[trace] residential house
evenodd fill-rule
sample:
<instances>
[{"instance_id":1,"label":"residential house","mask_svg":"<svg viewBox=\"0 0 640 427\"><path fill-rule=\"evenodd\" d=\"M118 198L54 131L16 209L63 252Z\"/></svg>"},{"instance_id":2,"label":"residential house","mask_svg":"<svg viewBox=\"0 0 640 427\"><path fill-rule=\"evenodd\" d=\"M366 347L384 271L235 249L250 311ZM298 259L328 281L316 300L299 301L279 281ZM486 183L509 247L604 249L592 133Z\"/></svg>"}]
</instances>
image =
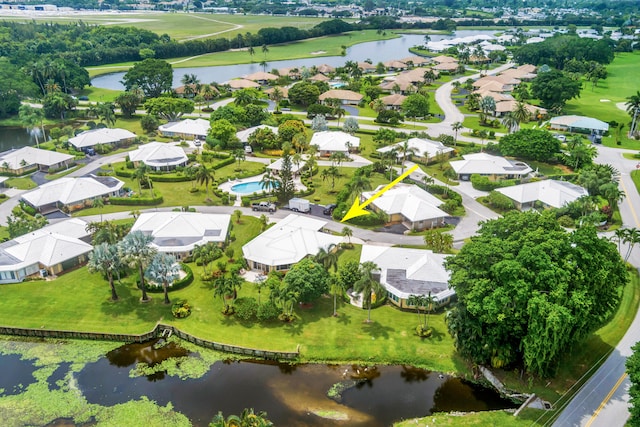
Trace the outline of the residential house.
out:
<instances>
[{"instance_id":1,"label":"residential house","mask_svg":"<svg viewBox=\"0 0 640 427\"><path fill-rule=\"evenodd\" d=\"M383 62L384 67L385 66L386 70L390 72L407 70L409 68L407 64L403 62L395 60L393 60L389 61Z\"/></svg>"},{"instance_id":2,"label":"residential house","mask_svg":"<svg viewBox=\"0 0 640 427\"><path fill-rule=\"evenodd\" d=\"M319 73L309 78L308 80L312 81L327 82L331 80L330 78L321 73Z\"/></svg>"},{"instance_id":3,"label":"residential house","mask_svg":"<svg viewBox=\"0 0 640 427\"><path fill-rule=\"evenodd\" d=\"M324 102L328 99L336 99L340 100L343 105L358 105L361 100L363 99L364 95L353 91L340 89L332 89L323 93L319 96L319 100Z\"/></svg>"},{"instance_id":4,"label":"residential house","mask_svg":"<svg viewBox=\"0 0 640 427\"><path fill-rule=\"evenodd\" d=\"M431 68L421 67L423 68L415 68L411 70L402 72L398 74L397 78L406 80L414 84L418 84L426 82L424 77L425 72L429 70L433 71L434 76L436 79L439 75L438 71L434 70Z\"/></svg>"},{"instance_id":5,"label":"residential house","mask_svg":"<svg viewBox=\"0 0 640 427\"><path fill-rule=\"evenodd\" d=\"M364 74L372 73L376 72L377 68L375 65L365 62L358 62L358 67Z\"/></svg>"},{"instance_id":6,"label":"residential house","mask_svg":"<svg viewBox=\"0 0 640 427\"><path fill-rule=\"evenodd\" d=\"M401 308L415 308L407 302L412 295L421 296L431 296L434 301L433 306L427 309L434 309L449 304L455 296L455 290L449 287L450 274L444 266L447 255L434 253L430 250L368 245L364 244L362 248L360 259L361 263L369 261L377 265L379 269L374 275L386 291L386 295L391 303Z\"/></svg>"},{"instance_id":7,"label":"residential house","mask_svg":"<svg viewBox=\"0 0 640 427\"><path fill-rule=\"evenodd\" d=\"M405 95L417 92L417 87L407 80L397 77L399 78L389 78L378 85L383 91L397 94L401 94Z\"/></svg>"},{"instance_id":8,"label":"residential house","mask_svg":"<svg viewBox=\"0 0 640 427\"><path fill-rule=\"evenodd\" d=\"M211 121L199 118L197 119L187 119L179 121L170 122L159 126L158 130L163 136L170 137L179 137L185 139L205 139L210 129L210 122Z\"/></svg>"},{"instance_id":9,"label":"residential house","mask_svg":"<svg viewBox=\"0 0 640 427\"><path fill-rule=\"evenodd\" d=\"M347 154L352 151L358 151L360 144L360 138L341 131L323 131L314 133L310 142L310 146L317 145L319 156L329 156L335 152L343 152Z\"/></svg>"},{"instance_id":10,"label":"residential house","mask_svg":"<svg viewBox=\"0 0 640 427\"><path fill-rule=\"evenodd\" d=\"M497 81L493 80L481 80L474 82L473 87L485 91L501 93L505 93L505 94L509 93L513 90L514 86Z\"/></svg>"},{"instance_id":11,"label":"residential house","mask_svg":"<svg viewBox=\"0 0 640 427\"><path fill-rule=\"evenodd\" d=\"M268 85L272 82L278 80L279 76L271 73L264 72L258 71L260 72L253 73L246 76L245 77L246 80L254 81L260 85Z\"/></svg>"},{"instance_id":12,"label":"residential house","mask_svg":"<svg viewBox=\"0 0 640 427\"><path fill-rule=\"evenodd\" d=\"M529 64L525 64L516 68L512 68L504 71L500 74L503 76L513 77L522 81L530 81L534 79L537 75L536 73L537 67L533 65Z\"/></svg>"},{"instance_id":13,"label":"residential house","mask_svg":"<svg viewBox=\"0 0 640 427\"><path fill-rule=\"evenodd\" d=\"M173 170L177 167L184 166L188 163L188 158L183 148L170 143L154 142L150 142L139 147L129 153L129 159L136 167L141 163L145 164L155 171L168 171Z\"/></svg>"},{"instance_id":14,"label":"residential house","mask_svg":"<svg viewBox=\"0 0 640 427\"><path fill-rule=\"evenodd\" d=\"M233 79L229 81L224 84L228 85L232 92L233 91L249 88L260 88L260 84L257 83L251 80L245 79Z\"/></svg>"},{"instance_id":15,"label":"residential house","mask_svg":"<svg viewBox=\"0 0 640 427\"><path fill-rule=\"evenodd\" d=\"M44 184L34 190L28 192L21 195L22 200L44 214L58 210L70 212L92 206L95 199L121 195L121 191L125 183L113 177L92 175L78 178L64 177Z\"/></svg>"},{"instance_id":16,"label":"residential house","mask_svg":"<svg viewBox=\"0 0 640 427\"><path fill-rule=\"evenodd\" d=\"M301 155L301 162L297 162L291 161L291 172L294 177L300 174L302 169L304 168L305 163L309 156L310 155ZM283 160L284 159L280 158L267 165L266 169L267 169L273 173L273 175L279 175L282 169L283 165Z\"/></svg>"},{"instance_id":17,"label":"residential house","mask_svg":"<svg viewBox=\"0 0 640 427\"><path fill-rule=\"evenodd\" d=\"M410 158L426 163L434 162L440 155L442 160L446 160L453 154L454 150L453 148L445 146L442 142L421 138L411 138L406 141L411 151L409 154ZM401 148L403 146L403 142L383 147L376 150L381 153L386 153L394 149L397 151L397 158L401 159L403 155Z\"/></svg>"},{"instance_id":18,"label":"residential house","mask_svg":"<svg viewBox=\"0 0 640 427\"><path fill-rule=\"evenodd\" d=\"M401 184L396 185L382 194L369 205L374 212L384 212L388 217L388 223L398 223L402 224L410 230L423 230L443 226L445 218L450 215L438 208L444 203L444 202L417 186L412 184ZM385 186L381 185L373 191L363 192L360 197L362 203L371 198Z\"/></svg>"},{"instance_id":19,"label":"residential house","mask_svg":"<svg viewBox=\"0 0 640 427\"><path fill-rule=\"evenodd\" d=\"M276 87L280 89L282 99L288 99L288 90L290 90L286 87L285 87L278 86L274 87L264 90L264 93L271 97Z\"/></svg>"},{"instance_id":20,"label":"residential house","mask_svg":"<svg viewBox=\"0 0 640 427\"><path fill-rule=\"evenodd\" d=\"M501 117L507 114L507 113L515 111L519 102L515 100L511 100L497 101L496 104L495 117ZM537 120L547 115L547 110L541 107L535 106L529 104L523 103L524 107L528 111L530 116L530 120Z\"/></svg>"},{"instance_id":21,"label":"residential house","mask_svg":"<svg viewBox=\"0 0 640 427\"><path fill-rule=\"evenodd\" d=\"M402 107L402 103L406 100L407 96L400 94L392 94L387 96L381 97L380 99L384 104L386 109L399 111Z\"/></svg>"},{"instance_id":22,"label":"residential house","mask_svg":"<svg viewBox=\"0 0 640 427\"><path fill-rule=\"evenodd\" d=\"M495 156L484 153L474 153L472 154L463 155L463 160L451 161L450 165L456 173L459 180L467 181L471 179L471 175L476 174L487 177L492 180L522 178L534 171L527 164L521 161L513 160L509 160L503 157Z\"/></svg>"},{"instance_id":23,"label":"residential house","mask_svg":"<svg viewBox=\"0 0 640 427\"><path fill-rule=\"evenodd\" d=\"M586 133L601 135L607 132L609 128L609 124L597 119L583 116L571 115L567 115L565 116L561 116L555 117L549 120L549 127L552 129L571 132Z\"/></svg>"},{"instance_id":24,"label":"residential house","mask_svg":"<svg viewBox=\"0 0 640 427\"><path fill-rule=\"evenodd\" d=\"M400 62L407 64L411 63L413 66L418 67L424 65L430 64L432 62L431 58L414 55L400 60Z\"/></svg>"},{"instance_id":25,"label":"residential house","mask_svg":"<svg viewBox=\"0 0 640 427\"><path fill-rule=\"evenodd\" d=\"M323 64L321 65L316 67L318 72L326 75L335 73L336 70L335 67L331 66L327 64Z\"/></svg>"},{"instance_id":26,"label":"residential house","mask_svg":"<svg viewBox=\"0 0 640 427\"><path fill-rule=\"evenodd\" d=\"M124 129L114 128L98 128L96 129L88 130L81 133L76 136L69 138L68 142L77 150L81 151L85 149L95 147L96 145L107 144L112 146L116 146L124 144L129 144L134 142L136 138L136 134Z\"/></svg>"},{"instance_id":27,"label":"residential house","mask_svg":"<svg viewBox=\"0 0 640 427\"><path fill-rule=\"evenodd\" d=\"M440 72L449 73L454 73L458 70L459 66L460 65L456 62L443 62L445 63L440 63L433 66L433 69Z\"/></svg>"},{"instance_id":28,"label":"residential house","mask_svg":"<svg viewBox=\"0 0 640 427\"><path fill-rule=\"evenodd\" d=\"M278 135L278 128L276 127L265 125L258 125L236 132L236 136L240 142L244 143L248 143L250 136L255 132L260 129L264 128L269 129L276 135Z\"/></svg>"},{"instance_id":29,"label":"residential house","mask_svg":"<svg viewBox=\"0 0 640 427\"><path fill-rule=\"evenodd\" d=\"M84 224L82 228L86 227L86 222L76 219L72 219L39 229L0 244L0 284L7 283L18 283L31 276L55 276L81 265L88 261L88 255L94 248L88 243L75 236L79 229L77 225L79 221Z\"/></svg>"},{"instance_id":30,"label":"residential house","mask_svg":"<svg viewBox=\"0 0 640 427\"><path fill-rule=\"evenodd\" d=\"M43 171L56 170L68 167L74 163L74 156L54 151L46 150L30 147L22 147L24 148L10 150L0 154L0 171L6 173L20 175L31 171L38 170Z\"/></svg>"},{"instance_id":31,"label":"residential house","mask_svg":"<svg viewBox=\"0 0 640 427\"><path fill-rule=\"evenodd\" d=\"M152 247L156 248L158 252L167 253L175 256L178 260L182 260L190 256L196 246L201 246L211 243L222 245L229 235L231 215L227 214L210 214L191 212L153 212L140 214L130 231L141 231L146 235L153 235Z\"/></svg>"},{"instance_id":32,"label":"residential house","mask_svg":"<svg viewBox=\"0 0 640 427\"><path fill-rule=\"evenodd\" d=\"M295 67L284 67L286 68L281 68L277 70L279 75L284 77L288 77L293 80L299 80L301 76L299 68Z\"/></svg>"},{"instance_id":33,"label":"residential house","mask_svg":"<svg viewBox=\"0 0 640 427\"><path fill-rule=\"evenodd\" d=\"M473 92L477 94L482 98L487 97L492 97L496 102L496 103L504 101L510 101L515 100L511 94L507 94L498 92L494 92L487 89L482 88Z\"/></svg>"},{"instance_id":34,"label":"residential house","mask_svg":"<svg viewBox=\"0 0 640 427\"><path fill-rule=\"evenodd\" d=\"M495 189L499 192L512 199L519 210L525 210L533 208L536 202L540 202L544 208L559 208L584 196L588 196L588 191L582 187L566 181L550 180L544 180Z\"/></svg>"},{"instance_id":35,"label":"residential house","mask_svg":"<svg viewBox=\"0 0 640 427\"><path fill-rule=\"evenodd\" d=\"M452 63L456 63L459 61L455 58L450 56L442 55L438 55L440 56L433 57L432 56L431 61L437 63L435 64Z\"/></svg>"},{"instance_id":36,"label":"residential house","mask_svg":"<svg viewBox=\"0 0 640 427\"><path fill-rule=\"evenodd\" d=\"M320 231L326 223L325 221L307 216L290 214L246 244L242 248L243 254L248 264L250 269L267 273L271 271L287 271L296 263L308 256L315 256L321 248L327 250L334 245L341 243L344 238Z\"/></svg>"}]
</instances>

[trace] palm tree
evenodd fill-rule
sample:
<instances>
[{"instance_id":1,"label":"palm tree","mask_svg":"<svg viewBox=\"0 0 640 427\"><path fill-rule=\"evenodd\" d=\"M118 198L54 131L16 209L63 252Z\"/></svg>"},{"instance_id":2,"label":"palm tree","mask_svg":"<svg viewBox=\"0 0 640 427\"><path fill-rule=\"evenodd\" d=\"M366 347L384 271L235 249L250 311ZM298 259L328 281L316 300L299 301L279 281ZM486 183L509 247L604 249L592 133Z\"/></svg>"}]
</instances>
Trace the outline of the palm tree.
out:
<instances>
[{"instance_id":1,"label":"palm tree","mask_svg":"<svg viewBox=\"0 0 640 427\"><path fill-rule=\"evenodd\" d=\"M142 182L148 182L150 189L153 198L153 192L151 180L148 175L150 168L144 162L140 162L138 166L134 172L133 178L138 181L139 189L139 194L142 195Z\"/></svg>"},{"instance_id":2,"label":"palm tree","mask_svg":"<svg viewBox=\"0 0 640 427\"><path fill-rule=\"evenodd\" d=\"M333 267L336 272L338 268L338 255L337 248L335 244L330 244L329 246L320 248L314 258L317 263L320 264L328 271Z\"/></svg>"},{"instance_id":3,"label":"palm tree","mask_svg":"<svg viewBox=\"0 0 640 427\"><path fill-rule=\"evenodd\" d=\"M404 140L398 147L398 149L402 155L401 174L404 173L405 163L405 162L410 155L415 153L415 148L411 147L408 141L409 140Z\"/></svg>"},{"instance_id":4,"label":"palm tree","mask_svg":"<svg viewBox=\"0 0 640 427\"><path fill-rule=\"evenodd\" d=\"M501 122L507 129L509 134L515 131L518 125L518 123L514 117L512 112L508 112L503 118Z\"/></svg>"},{"instance_id":5,"label":"palm tree","mask_svg":"<svg viewBox=\"0 0 640 427\"><path fill-rule=\"evenodd\" d=\"M381 99L376 99L370 103L370 107L377 113L379 114L380 113L386 109L386 105L384 103Z\"/></svg>"},{"instance_id":6,"label":"palm tree","mask_svg":"<svg viewBox=\"0 0 640 427\"><path fill-rule=\"evenodd\" d=\"M599 189L602 197L606 199L610 207L614 210L617 208L619 202L623 200L626 195L619 187L616 182L610 182L605 184L601 185Z\"/></svg>"},{"instance_id":7,"label":"palm tree","mask_svg":"<svg viewBox=\"0 0 640 427\"><path fill-rule=\"evenodd\" d=\"M253 62L253 58L255 54L255 50L253 46L249 46L248 49L248 54L249 52L251 59L252 64Z\"/></svg>"},{"instance_id":8,"label":"palm tree","mask_svg":"<svg viewBox=\"0 0 640 427\"><path fill-rule=\"evenodd\" d=\"M266 229L269 223L269 218L264 214L262 214L259 218L260 223L261 227L261 232L264 232Z\"/></svg>"},{"instance_id":9,"label":"palm tree","mask_svg":"<svg viewBox=\"0 0 640 427\"><path fill-rule=\"evenodd\" d=\"M480 119L482 123L486 123L487 116L491 113L495 113L496 109L496 103L494 98L490 96L486 96L480 99L481 118Z\"/></svg>"},{"instance_id":10,"label":"palm tree","mask_svg":"<svg viewBox=\"0 0 640 427\"><path fill-rule=\"evenodd\" d=\"M242 215L242 211L238 209L237 209L233 211L233 215L236 219L236 223L239 224L240 224L240 219Z\"/></svg>"},{"instance_id":11,"label":"palm tree","mask_svg":"<svg viewBox=\"0 0 640 427\"><path fill-rule=\"evenodd\" d=\"M350 194L356 197L361 193L372 189L371 181L364 175L357 175L352 177L351 181L349 182Z\"/></svg>"},{"instance_id":12,"label":"palm tree","mask_svg":"<svg viewBox=\"0 0 640 427\"><path fill-rule=\"evenodd\" d=\"M89 260L87 265L90 272L99 272L107 276L107 277L111 291L111 300L114 301L118 300L118 296L114 285L113 274L121 268L120 256L118 252L118 246L116 245L106 243L102 243L94 247L93 251L89 255Z\"/></svg>"},{"instance_id":13,"label":"palm tree","mask_svg":"<svg viewBox=\"0 0 640 427\"><path fill-rule=\"evenodd\" d=\"M348 243L351 244L351 238L353 235L353 231L350 227L346 226L342 229L341 233L343 236L348 237Z\"/></svg>"},{"instance_id":14,"label":"palm tree","mask_svg":"<svg viewBox=\"0 0 640 427\"><path fill-rule=\"evenodd\" d=\"M427 85L430 85L436 78L435 71L434 73L433 69L429 68L424 72L423 77Z\"/></svg>"},{"instance_id":15,"label":"palm tree","mask_svg":"<svg viewBox=\"0 0 640 427\"><path fill-rule=\"evenodd\" d=\"M39 131L38 127L40 122L39 118L36 112L36 109L26 104L22 104L19 109L19 119L25 126L31 135L35 137L37 148L39 148L39 141L38 137Z\"/></svg>"},{"instance_id":16,"label":"palm tree","mask_svg":"<svg viewBox=\"0 0 640 427\"><path fill-rule=\"evenodd\" d=\"M517 102L515 109L511 113L514 119L517 124L516 131L520 123L524 123L528 122L528 121L531 116L526 106L523 102Z\"/></svg>"},{"instance_id":17,"label":"palm tree","mask_svg":"<svg viewBox=\"0 0 640 427\"><path fill-rule=\"evenodd\" d=\"M629 245L627 251L625 255L624 261L627 262L636 244L640 243L640 231L636 228L631 228L629 229L625 229L625 237L623 242Z\"/></svg>"},{"instance_id":18,"label":"palm tree","mask_svg":"<svg viewBox=\"0 0 640 427\"><path fill-rule=\"evenodd\" d=\"M268 67L268 62L265 60L263 60L258 64L262 67L264 72L266 72L266 68Z\"/></svg>"},{"instance_id":19,"label":"palm tree","mask_svg":"<svg viewBox=\"0 0 640 427\"><path fill-rule=\"evenodd\" d=\"M266 58L266 56L269 51L269 49L267 45L265 44L264 43L261 49L261 50L264 55L265 60Z\"/></svg>"},{"instance_id":20,"label":"palm tree","mask_svg":"<svg viewBox=\"0 0 640 427\"><path fill-rule=\"evenodd\" d=\"M202 163L196 170L195 178L197 183L201 185L204 184L205 186L207 196L209 196L208 188L210 183L214 178L214 174L213 170L208 168Z\"/></svg>"},{"instance_id":21,"label":"palm tree","mask_svg":"<svg viewBox=\"0 0 640 427\"><path fill-rule=\"evenodd\" d=\"M246 154L244 150L242 149L237 149L233 151L233 155L237 161L238 163L238 168L240 167L241 161L247 160L246 159Z\"/></svg>"},{"instance_id":22,"label":"palm tree","mask_svg":"<svg viewBox=\"0 0 640 427\"><path fill-rule=\"evenodd\" d=\"M100 220L101 224L103 222L102 209L105 207L104 200L102 197L97 197L97 198L93 200L92 206L100 210Z\"/></svg>"},{"instance_id":23,"label":"palm tree","mask_svg":"<svg viewBox=\"0 0 640 427\"><path fill-rule=\"evenodd\" d=\"M150 246L154 239L152 235L145 235L140 229L126 235L119 247L122 259L132 267L138 269L140 280L139 287L142 292L141 302L149 301L146 291L144 276L144 266L152 260L156 253L156 249Z\"/></svg>"},{"instance_id":24,"label":"palm tree","mask_svg":"<svg viewBox=\"0 0 640 427\"><path fill-rule=\"evenodd\" d=\"M611 239L617 241L618 247L618 252L621 253L621 244L624 240L626 243L626 237L627 229L621 228L614 230L614 237Z\"/></svg>"},{"instance_id":25,"label":"palm tree","mask_svg":"<svg viewBox=\"0 0 640 427\"><path fill-rule=\"evenodd\" d=\"M479 109L480 107L480 101L481 97L480 94L471 92L467 95L465 104L469 110L474 111Z\"/></svg>"},{"instance_id":26,"label":"palm tree","mask_svg":"<svg viewBox=\"0 0 640 427\"><path fill-rule=\"evenodd\" d=\"M272 90L269 96L270 99L274 101L275 105L275 111L278 112L279 110L279 103L283 98L283 92L281 88L277 86L272 89Z\"/></svg>"},{"instance_id":27,"label":"palm tree","mask_svg":"<svg viewBox=\"0 0 640 427\"><path fill-rule=\"evenodd\" d=\"M333 297L333 316L336 317L338 316L337 309L337 296L342 294L344 291L342 281L334 274L330 276L330 284L329 289L330 293Z\"/></svg>"},{"instance_id":28,"label":"palm tree","mask_svg":"<svg viewBox=\"0 0 640 427\"><path fill-rule=\"evenodd\" d=\"M625 103L626 107L626 111L632 116L632 121L629 133L631 136L635 135L637 122L637 117L640 110L640 91L637 91L635 95L632 95L626 98L627 102Z\"/></svg>"},{"instance_id":29,"label":"palm tree","mask_svg":"<svg viewBox=\"0 0 640 427\"><path fill-rule=\"evenodd\" d=\"M462 128L463 130L463 125L461 122L457 121L452 124L452 131L453 129L455 133L454 140L454 146L457 146L457 141L458 133Z\"/></svg>"},{"instance_id":30,"label":"palm tree","mask_svg":"<svg viewBox=\"0 0 640 427\"><path fill-rule=\"evenodd\" d=\"M425 190L429 185L433 185L435 182L434 178L426 174L422 176L422 181L425 185Z\"/></svg>"},{"instance_id":31,"label":"palm tree","mask_svg":"<svg viewBox=\"0 0 640 427\"><path fill-rule=\"evenodd\" d=\"M340 166L342 162L348 160L348 157L344 152L340 151L335 151L330 155L329 160L331 160L332 164L332 166Z\"/></svg>"},{"instance_id":32,"label":"palm tree","mask_svg":"<svg viewBox=\"0 0 640 427\"><path fill-rule=\"evenodd\" d=\"M423 296L422 299L425 309L425 323L424 321L425 328L428 328L428 316L432 310L434 304L436 300L435 299L431 294L431 291L429 291L427 296Z\"/></svg>"},{"instance_id":33,"label":"palm tree","mask_svg":"<svg viewBox=\"0 0 640 427\"><path fill-rule=\"evenodd\" d=\"M260 181L262 187L267 193L271 193L275 191L278 187L278 180L273 174L271 170L267 170L267 171L263 176Z\"/></svg>"},{"instance_id":34,"label":"palm tree","mask_svg":"<svg viewBox=\"0 0 640 427\"><path fill-rule=\"evenodd\" d=\"M179 276L180 267L174 255L163 253L157 253L151 261L145 273L146 277L156 283L161 283L164 291L164 304L171 304L168 295L168 288Z\"/></svg>"},{"instance_id":35,"label":"palm tree","mask_svg":"<svg viewBox=\"0 0 640 427\"><path fill-rule=\"evenodd\" d=\"M375 263L369 261L360 264L361 278L354 283L354 290L363 296L363 303L366 303L368 308L368 314L367 323L371 323L371 317L370 317L372 301L372 295L381 295L384 289L380 283L374 279L374 272L380 269Z\"/></svg>"}]
</instances>

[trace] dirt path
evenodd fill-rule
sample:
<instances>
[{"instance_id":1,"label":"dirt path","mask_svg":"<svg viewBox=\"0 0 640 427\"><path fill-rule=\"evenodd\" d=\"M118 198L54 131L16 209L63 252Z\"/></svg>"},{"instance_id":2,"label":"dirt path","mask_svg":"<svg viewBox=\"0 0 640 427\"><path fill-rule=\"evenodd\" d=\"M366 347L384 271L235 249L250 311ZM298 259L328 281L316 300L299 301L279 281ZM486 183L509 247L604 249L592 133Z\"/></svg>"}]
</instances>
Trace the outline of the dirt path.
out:
<instances>
[{"instance_id":1,"label":"dirt path","mask_svg":"<svg viewBox=\"0 0 640 427\"><path fill-rule=\"evenodd\" d=\"M233 28L228 29L212 33L185 38L180 40L180 42L197 39L210 37L224 33L237 30L244 27L243 25L237 24L232 24L228 22L212 19L195 15L191 17L195 18L216 23L228 25L233 25ZM182 63L187 60L183 60ZM177 61L173 63L178 63Z\"/></svg>"}]
</instances>

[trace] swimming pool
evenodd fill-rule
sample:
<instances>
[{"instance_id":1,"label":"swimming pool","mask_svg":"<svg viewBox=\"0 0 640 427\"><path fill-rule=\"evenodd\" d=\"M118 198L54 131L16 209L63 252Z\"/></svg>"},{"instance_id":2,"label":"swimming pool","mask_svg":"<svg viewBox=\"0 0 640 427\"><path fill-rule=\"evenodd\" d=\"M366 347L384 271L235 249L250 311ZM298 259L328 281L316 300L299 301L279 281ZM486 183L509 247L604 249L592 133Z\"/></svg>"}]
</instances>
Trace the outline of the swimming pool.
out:
<instances>
[{"instance_id":1,"label":"swimming pool","mask_svg":"<svg viewBox=\"0 0 640 427\"><path fill-rule=\"evenodd\" d=\"M247 182L234 185L230 188L233 192L241 194L247 194L264 191L263 183L259 181L250 181L252 182Z\"/></svg>"}]
</instances>

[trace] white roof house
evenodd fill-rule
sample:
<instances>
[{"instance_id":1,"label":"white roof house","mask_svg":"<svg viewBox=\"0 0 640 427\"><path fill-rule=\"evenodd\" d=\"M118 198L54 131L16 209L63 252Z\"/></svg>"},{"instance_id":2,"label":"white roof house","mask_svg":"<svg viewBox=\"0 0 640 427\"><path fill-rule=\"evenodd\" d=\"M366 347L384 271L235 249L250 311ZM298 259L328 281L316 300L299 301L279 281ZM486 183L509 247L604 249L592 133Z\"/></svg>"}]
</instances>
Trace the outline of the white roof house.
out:
<instances>
[{"instance_id":1,"label":"white roof house","mask_svg":"<svg viewBox=\"0 0 640 427\"><path fill-rule=\"evenodd\" d=\"M140 214L130 231L139 230L148 235L152 235L154 239L152 245L160 252L170 253L179 257L183 254L189 255L196 245L204 245L211 242L220 243L226 240L229 230L231 215L227 214L207 214L191 212L154 212Z\"/></svg>"},{"instance_id":2,"label":"white roof house","mask_svg":"<svg viewBox=\"0 0 640 427\"><path fill-rule=\"evenodd\" d=\"M74 159L73 155L66 154L53 151L40 149L31 147L24 147L19 149L6 151L0 154L0 164L3 169L16 170L26 169L36 165L42 169L53 168L61 166Z\"/></svg>"},{"instance_id":3,"label":"white roof house","mask_svg":"<svg viewBox=\"0 0 640 427\"><path fill-rule=\"evenodd\" d=\"M445 269L444 264L447 255L433 253L429 250L367 245L366 243L362 248L360 263L368 261L374 262L380 268L380 283L386 290L391 302L402 307L408 307L407 300L411 295L418 295L427 296L430 292L438 306L448 303L455 292L448 284L451 274Z\"/></svg>"},{"instance_id":4,"label":"white roof house","mask_svg":"<svg viewBox=\"0 0 640 427\"><path fill-rule=\"evenodd\" d=\"M68 268L78 265L87 260L87 254L93 249L91 245L75 237L63 235L55 230L61 227L56 224L57 228L51 226L40 229L0 244L0 283L9 283L20 282L26 277L37 273L42 269L46 269L49 274L57 274Z\"/></svg>"},{"instance_id":5,"label":"white roof house","mask_svg":"<svg viewBox=\"0 0 640 427\"><path fill-rule=\"evenodd\" d=\"M21 198L30 205L38 209L49 207L54 208L65 206L69 207L84 204L85 201L107 196L119 194L120 189L124 186L124 182L112 177L102 177L91 175L92 176L75 178L69 177L64 177L42 185L38 188L29 192L22 194Z\"/></svg>"},{"instance_id":6,"label":"white roof house","mask_svg":"<svg viewBox=\"0 0 640 427\"><path fill-rule=\"evenodd\" d=\"M428 139L415 138L411 138L407 140L409 146L414 152L415 156L433 158L440 154L448 154L454 151L454 149L446 146L441 142ZM383 147L375 150L382 153L388 152L395 148L399 149L404 143L398 143L392 145ZM397 157L401 159L403 155L401 151L398 151Z\"/></svg>"},{"instance_id":7,"label":"white roof house","mask_svg":"<svg viewBox=\"0 0 640 427\"><path fill-rule=\"evenodd\" d=\"M583 196L588 196L588 191L584 188L566 181L550 180L543 180L534 182L495 189L499 192L510 198L517 204L520 209L525 209L532 206L536 201L540 201L546 206L558 208L570 203Z\"/></svg>"},{"instance_id":8,"label":"white roof house","mask_svg":"<svg viewBox=\"0 0 640 427\"><path fill-rule=\"evenodd\" d=\"M158 129L162 135L171 137L174 136L178 136L186 138L197 138L205 139L210 128L210 121L199 118L197 119L188 119L167 123L159 126Z\"/></svg>"},{"instance_id":9,"label":"white roof house","mask_svg":"<svg viewBox=\"0 0 640 427\"><path fill-rule=\"evenodd\" d=\"M112 129L108 128L102 128L98 129L94 129L85 131L69 139L69 143L77 149L80 149L90 147L101 144L115 144L124 141L132 140L136 138L136 134L127 130L116 128Z\"/></svg>"},{"instance_id":10,"label":"white roof house","mask_svg":"<svg viewBox=\"0 0 640 427\"><path fill-rule=\"evenodd\" d=\"M495 156L484 153L475 153L462 156L464 160L451 161L450 164L453 169L461 180L469 180L472 174L477 174L485 176L509 178L525 176L533 171L525 162L508 160L503 157Z\"/></svg>"},{"instance_id":11,"label":"white roof house","mask_svg":"<svg viewBox=\"0 0 640 427\"><path fill-rule=\"evenodd\" d=\"M260 125L252 127L236 132L236 136L240 142L248 142L249 138L253 133L259 129L265 128L270 129L276 136L278 133L278 128L273 126L263 125Z\"/></svg>"},{"instance_id":12,"label":"white roof house","mask_svg":"<svg viewBox=\"0 0 640 427\"><path fill-rule=\"evenodd\" d=\"M242 248L244 256L249 263L251 269L264 271L279 270L289 270L291 266L309 255L316 255L321 247L327 249L331 245L337 245L342 241L342 237L331 235L320 231L327 221L291 214L246 244Z\"/></svg>"},{"instance_id":13,"label":"white roof house","mask_svg":"<svg viewBox=\"0 0 640 427\"><path fill-rule=\"evenodd\" d=\"M571 115L564 116L558 116L549 120L549 125L551 129L565 130L572 132L577 129L583 130L587 130L601 134L605 133L609 128L609 124L600 120L593 118L583 116Z\"/></svg>"},{"instance_id":14,"label":"white roof house","mask_svg":"<svg viewBox=\"0 0 640 427\"><path fill-rule=\"evenodd\" d=\"M337 151L348 153L351 147L352 148L358 149L360 145L360 138L341 131L323 131L314 133L310 142L310 145L314 145L318 147L318 150L321 155L327 155L333 152L339 152Z\"/></svg>"},{"instance_id":15,"label":"white roof house","mask_svg":"<svg viewBox=\"0 0 640 427\"><path fill-rule=\"evenodd\" d=\"M151 142L140 146L135 150L131 151L128 156L133 163L141 162L156 170L168 170L173 169L177 166L182 166L187 164L188 158L183 148L169 143Z\"/></svg>"},{"instance_id":16,"label":"white roof house","mask_svg":"<svg viewBox=\"0 0 640 427\"><path fill-rule=\"evenodd\" d=\"M302 155L301 157L303 161L298 163L291 161L291 174L298 174L305 164L305 161L308 159L309 155ZM274 172L278 173L282 170L283 160L282 158L278 158L278 159L268 165L266 168Z\"/></svg>"},{"instance_id":17,"label":"white roof house","mask_svg":"<svg viewBox=\"0 0 640 427\"><path fill-rule=\"evenodd\" d=\"M399 183L385 192L371 203L374 210L383 212L389 215L390 222L401 222L411 229L420 230L441 225L448 214L439 208L444 202L415 185ZM361 193L361 200L364 201L369 199L385 186L381 185L373 191Z\"/></svg>"},{"instance_id":18,"label":"white roof house","mask_svg":"<svg viewBox=\"0 0 640 427\"><path fill-rule=\"evenodd\" d=\"M65 236L87 241L91 238L91 234L87 230L88 223L80 218L73 218L58 222L48 225L41 230L47 230L48 232L61 234Z\"/></svg>"}]
</instances>

